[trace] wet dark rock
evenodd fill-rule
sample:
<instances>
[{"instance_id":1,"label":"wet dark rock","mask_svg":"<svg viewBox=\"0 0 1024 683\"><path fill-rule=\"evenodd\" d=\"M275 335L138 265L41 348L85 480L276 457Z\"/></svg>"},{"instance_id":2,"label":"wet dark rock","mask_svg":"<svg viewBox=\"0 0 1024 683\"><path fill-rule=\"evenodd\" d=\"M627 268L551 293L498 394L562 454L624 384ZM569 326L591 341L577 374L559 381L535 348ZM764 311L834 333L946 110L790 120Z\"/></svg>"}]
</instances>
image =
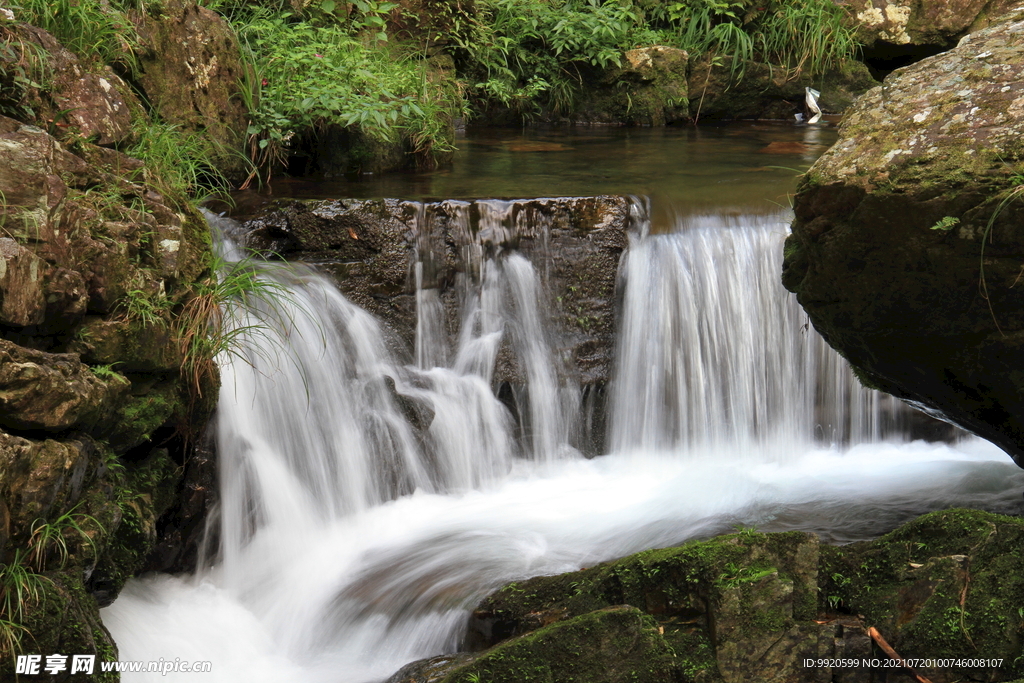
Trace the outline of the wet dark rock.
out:
<instances>
[{"instance_id":1,"label":"wet dark rock","mask_svg":"<svg viewBox=\"0 0 1024 683\"><path fill-rule=\"evenodd\" d=\"M577 370L582 383L608 381L614 334L614 289L619 257L628 244L629 202L625 197L601 197L465 202L452 200L423 204L393 200L343 200L287 203L267 210L247 223L246 245L259 251L279 253L291 260L305 260L332 274L347 297L381 319L400 342L399 351L407 356L413 347L415 324L416 260L422 261L421 277L424 288L436 288L444 306L449 343L453 349L458 333L458 279L479 280L482 259L518 252L529 258L539 273L554 312L557 338L563 340L561 351ZM519 370L507 349L500 354L494 382L523 383Z\"/></svg>"},{"instance_id":2,"label":"wet dark rock","mask_svg":"<svg viewBox=\"0 0 1024 683\"><path fill-rule=\"evenodd\" d=\"M1017 289L1024 250L1024 205L1014 191L1024 151L1024 11L1016 11L998 25L971 35L955 49L893 73L884 84L863 96L844 121L838 142L805 175L795 200L796 219L785 249L783 284L795 294L822 336L851 362L864 383L896 395L996 443L1024 467L1024 348L1021 344L1024 315Z\"/></svg>"},{"instance_id":3,"label":"wet dark rock","mask_svg":"<svg viewBox=\"0 0 1024 683\"><path fill-rule=\"evenodd\" d=\"M467 653L454 653L415 661L403 667L384 683L440 683L446 679L448 675L457 671L462 667L476 659L475 655Z\"/></svg>"},{"instance_id":4,"label":"wet dark rock","mask_svg":"<svg viewBox=\"0 0 1024 683\"><path fill-rule=\"evenodd\" d=\"M389 393L395 401L399 409L410 425L419 432L425 432L429 427L435 416L435 412L432 405L426 400L420 400L398 392L393 378L385 376L384 381Z\"/></svg>"},{"instance_id":5,"label":"wet dark rock","mask_svg":"<svg viewBox=\"0 0 1024 683\"><path fill-rule=\"evenodd\" d=\"M866 66L859 61L847 60L839 67L819 76L812 77L808 74L793 75L763 63L748 62L742 79L737 82L733 75L729 64L718 64L708 56L692 64L690 75L690 115L699 119L776 119L792 121L796 113L807 114L805 103L805 87L811 87L821 92L818 102L825 113L843 113L861 94L878 84Z\"/></svg>"}]
</instances>

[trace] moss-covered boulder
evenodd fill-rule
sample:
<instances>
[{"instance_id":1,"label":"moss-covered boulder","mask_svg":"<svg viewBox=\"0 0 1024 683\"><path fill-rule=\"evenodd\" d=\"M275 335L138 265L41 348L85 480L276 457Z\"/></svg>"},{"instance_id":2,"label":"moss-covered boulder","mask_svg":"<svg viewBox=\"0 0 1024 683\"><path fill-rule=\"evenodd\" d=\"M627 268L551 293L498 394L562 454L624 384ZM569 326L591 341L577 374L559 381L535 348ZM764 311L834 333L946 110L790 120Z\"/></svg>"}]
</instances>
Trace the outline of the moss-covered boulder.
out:
<instances>
[{"instance_id":1,"label":"moss-covered boulder","mask_svg":"<svg viewBox=\"0 0 1024 683\"><path fill-rule=\"evenodd\" d=\"M796 218L785 251L783 282L798 298L817 330L858 369L864 382L914 403L992 441L1024 465L1024 310L1018 292L1024 245L1024 203L1019 188L1024 169L1024 12L1018 9L998 25L972 35L953 50L893 73L884 84L863 96L844 120L838 142L805 174L795 199Z\"/></svg>"},{"instance_id":2,"label":"moss-covered boulder","mask_svg":"<svg viewBox=\"0 0 1024 683\"><path fill-rule=\"evenodd\" d=\"M821 626L812 621L817 613L818 542L815 536L796 532L766 535L746 532L668 549L649 551L578 572L552 577L541 577L508 585L481 604L471 617L467 646L476 650L557 622L625 603L655 617L665 640L677 656L672 670L683 680L766 681L799 680L799 662L804 657L819 657Z\"/></svg>"},{"instance_id":3,"label":"moss-covered boulder","mask_svg":"<svg viewBox=\"0 0 1024 683\"><path fill-rule=\"evenodd\" d=\"M486 680L495 683L517 683L531 681L558 683L662 683L673 680L676 666L676 657L654 619L634 607L623 605L594 610L580 616L559 621L503 642L484 653L470 663L457 668L441 680L445 683L469 683Z\"/></svg>"},{"instance_id":4,"label":"moss-covered boulder","mask_svg":"<svg viewBox=\"0 0 1024 683\"><path fill-rule=\"evenodd\" d=\"M666 46L652 46L628 50L624 53L621 66L609 68L584 90L584 100L572 119L592 123L621 123L660 126L676 122L689 117L688 80L689 54L684 50Z\"/></svg>"},{"instance_id":5,"label":"moss-covered boulder","mask_svg":"<svg viewBox=\"0 0 1024 683\"><path fill-rule=\"evenodd\" d=\"M166 0L158 4L143 19L139 27L145 50L141 56L141 71L138 81L150 106L164 121L179 125L186 130L202 132L213 146L218 166L229 173L239 173L244 167L243 156L237 151L243 148L248 121L246 109L240 91L247 79L237 38L228 23L214 11L187 0Z\"/></svg>"},{"instance_id":6,"label":"moss-covered boulder","mask_svg":"<svg viewBox=\"0 0 1024 683\"><path fill-rule=\"evenodd\" d=\"M750 531L638 554L576 572L513 582L490 596L471 615L464 655L426 660L404 668L392 683L471 680L469 674L487 681L485 662L500 661L509 648L519 648L517 676L530 681L524 672L554 670L581 650L528 650L517 644L570 625L629 606L650 617L673 656L660 680L690 682L863 683L885 679L897 669L869 627L934 683L960 681L1007 681L1020 677L1024 666L1024 566L1024 520L964 509L929 513L877 540L838 547L820 545L815 536L797 532L762 534ZM645 676L647 670L632 663L610 680L629 680L628 675ZM569 677L537 680L576 680Z\"/></svg>"}]
</instances>

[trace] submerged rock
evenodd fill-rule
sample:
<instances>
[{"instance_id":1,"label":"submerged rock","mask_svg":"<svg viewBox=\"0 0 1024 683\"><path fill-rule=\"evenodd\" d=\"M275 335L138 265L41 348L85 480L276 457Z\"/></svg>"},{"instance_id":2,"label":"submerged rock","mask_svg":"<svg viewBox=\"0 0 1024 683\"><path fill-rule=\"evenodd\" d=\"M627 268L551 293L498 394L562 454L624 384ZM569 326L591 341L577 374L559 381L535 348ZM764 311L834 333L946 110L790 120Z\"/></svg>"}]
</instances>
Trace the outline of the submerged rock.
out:
<instances>
[{"instance_id":1,"label":"submerged rock","mask_svg":"<svg viewBox=\"0 0 1024 683\"><path fill-rule=\"evenodd\" d=\"M1024 246L1024 204L1019 186L1024 162L1024 10L1017 10L1002 23L965 38L956 49L898 71L860 99L840 129L840 140L805 174L795 200L796 219L784 253L783 282L794 293L821 335L851 362L866 384L887 391L996 443L1024 467L1024 310L1018 292Z\"/></svg>"}]
</instances>

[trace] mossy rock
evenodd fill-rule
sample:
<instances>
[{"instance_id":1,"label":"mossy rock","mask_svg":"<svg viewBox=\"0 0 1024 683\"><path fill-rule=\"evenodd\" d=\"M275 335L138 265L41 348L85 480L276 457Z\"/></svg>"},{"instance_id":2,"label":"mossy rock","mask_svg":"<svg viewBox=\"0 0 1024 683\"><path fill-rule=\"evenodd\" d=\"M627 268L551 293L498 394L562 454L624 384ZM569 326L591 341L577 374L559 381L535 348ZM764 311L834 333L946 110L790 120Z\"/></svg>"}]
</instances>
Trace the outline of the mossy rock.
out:
<instances>
[{"instance_id":1,"label":"mossy rock","mask_svg":"<svg viewBox=\"0 0 1024 683\"><path fill-rule=\"evenodd\" d=\"M160 381L136 395L129 397L120 408L109 436L110 445L119 453L125 452L149 440L156 430L166 424L176 415L183 416L186 411L180 393L180 384L176 377L172 379Z\"/></svg>"},{"instance_id":2,"label":"mossy rock","mask_svg":"<svg viewBox=\"0 0 1024 683\"><path fill-rule=\"evenodd\" d=\"M951 667L921 670L933 681L975 680L1004 681L1022 675L1024 632L1024 520L968 510L950 510L928 514L876 540L839 547L819 546L815 536L800 533L762 534L746 532L638 554L581 571L511 583L487 598L471 616L467 649L489 648L465 669L481 675L480 661L520 639L620 604L632 605L654 619L664 640L675 654L674 679L688 683L791 683L834 680L859 681L882 672L805 667L807 659L887 659L865 632L874 625L904 659L1002 659L1003 666L975 669Z\"/></svg>"},{"instance_id":3,"label":"mossy rock","mask_svg":"<svg viewBox=\"0 0 1024 683\"><path fill-rule=\"evenodd\" d=\"M685 119L690 115L687 79L689 56L685 50L664 46L652 46L625 51L622 66L610 68L588 83L585 99L572 119L592 123L618 123L661 126Z\"/></svg>"},{"instance_id":4,"label":"mossy rock","mask_svg":"<svg viewBox=\"0 0 1024 683\"><path fill-rule=\"evenodd\" d=\"M690 543L679 547L647 551L581 571L549 577L539 577L507 585L484 601L474 613L470 626L469 643L478 648L550 623L613 605L629 603L666 622L699 620L707 627L707 605L733 599L750 607L764 597L763 587L768 583L775 584L774 594L780 613L768 615L769 609L748 619L752 623L719 625L724 634L735 629L775 629L792 623L793 618L808 619L815 615L818 541L815 536L798 532L778 534L739 533Z\"/></svg>"},{"instance_id":5,"label":"mossy rock","mask_svg":"<svg viewBox=\"0 0 1024 683\"><path fill-rule=\"evenodd\" d=\"M70 671L70 655L96 655L94 674L78 673L74 675L65 675L58 680L69 683L116 683L120 677L116 672L101 672L99 661L116 661L118 657L116 645L100 618L97 604L85 591L78 568L60 572L50 572L40 577L39 585L42 589L38 599L24 602L24 618L22 623L27 631L21 636L21 650L27 654L40 654L44 656L60 653L68 655L68 671ZM21 680L14 673L14 657L2 657L0 661L0 680Z\"/></svg>"},{"instance_id":6,"label":"mossy rock","mask_svg":"<svg viewBox=\"0 0 1024 683\"><path fill-rule=\"evenodd\" d=\"M457 668L442 679L442 683L472 683L482 681L493 683L661 683L675 679L676 655L662 636L655 620L634 607L624 605L605 608L546 626L498 645L468 664Z\"/></svg>"},{"instance_id":7,"label":"mossy rock","mask_svg":"<svg viewBox=\"0 0 1024 683\"><path fill-rule=\"evenodd\" d=\"M116 598L126 581L143 567L148 554L157 541L157 520L172 505L181 476L180 469L169 457L166 449L155 449L141 462L128 465L116 493L121 515L102 549L99 560L88 581L88 590L101 607L108 605Z\"/></svg>"}]
</instances>

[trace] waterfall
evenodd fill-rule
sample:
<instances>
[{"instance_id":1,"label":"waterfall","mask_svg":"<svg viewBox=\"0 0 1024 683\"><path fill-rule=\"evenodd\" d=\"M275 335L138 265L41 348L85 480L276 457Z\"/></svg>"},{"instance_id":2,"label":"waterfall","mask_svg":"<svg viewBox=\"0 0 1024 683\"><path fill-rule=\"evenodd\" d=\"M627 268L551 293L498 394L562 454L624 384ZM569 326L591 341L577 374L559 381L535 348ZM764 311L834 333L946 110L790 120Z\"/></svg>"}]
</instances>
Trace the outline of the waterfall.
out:
<instances>
[{"instance_id":1,"label":"waterfall","mask_svg":"<svg viewBox=\"0 0 1024 683\"><path fill-rule=\"evenodd\" d=\"M417 330L406 361L396 357L380 324L309 267L251 263L275 296L230 318L247 342L236 355L221 356L222 385L217 420L222 495L220 556L194 576L133 579L103 616L125 659L211 660L208 683L378 683L409 661L458 649L468 612L488 593L509 580L572 570L634 552L729 530L736 524L815 530L827 539L847 541L868 537L929 509L964 503L1000 511L1017 504L1024 475L995 448L975 441L961 446L877 442L896 423L890 401L858 387L842 360L820 341L778 279L784 218L692 219L670 235L635 235L621 268L622 310L611 403L612 454L587 460L570 446L583 419L581 390L565 367L549 317L545 267L498 245L497 233L508 228L509 202L483 202L478 238L462 250L463 266L450 293L460 301L458 320L446 319L430 227L422 222L411 272L416 286ZM504 354L526 381L502 399L493 371ZM186 675L125 674L125 682L192 680ZM448 207L468 231L467 203L449 202Z\"/></svg>"}]
</instances>

